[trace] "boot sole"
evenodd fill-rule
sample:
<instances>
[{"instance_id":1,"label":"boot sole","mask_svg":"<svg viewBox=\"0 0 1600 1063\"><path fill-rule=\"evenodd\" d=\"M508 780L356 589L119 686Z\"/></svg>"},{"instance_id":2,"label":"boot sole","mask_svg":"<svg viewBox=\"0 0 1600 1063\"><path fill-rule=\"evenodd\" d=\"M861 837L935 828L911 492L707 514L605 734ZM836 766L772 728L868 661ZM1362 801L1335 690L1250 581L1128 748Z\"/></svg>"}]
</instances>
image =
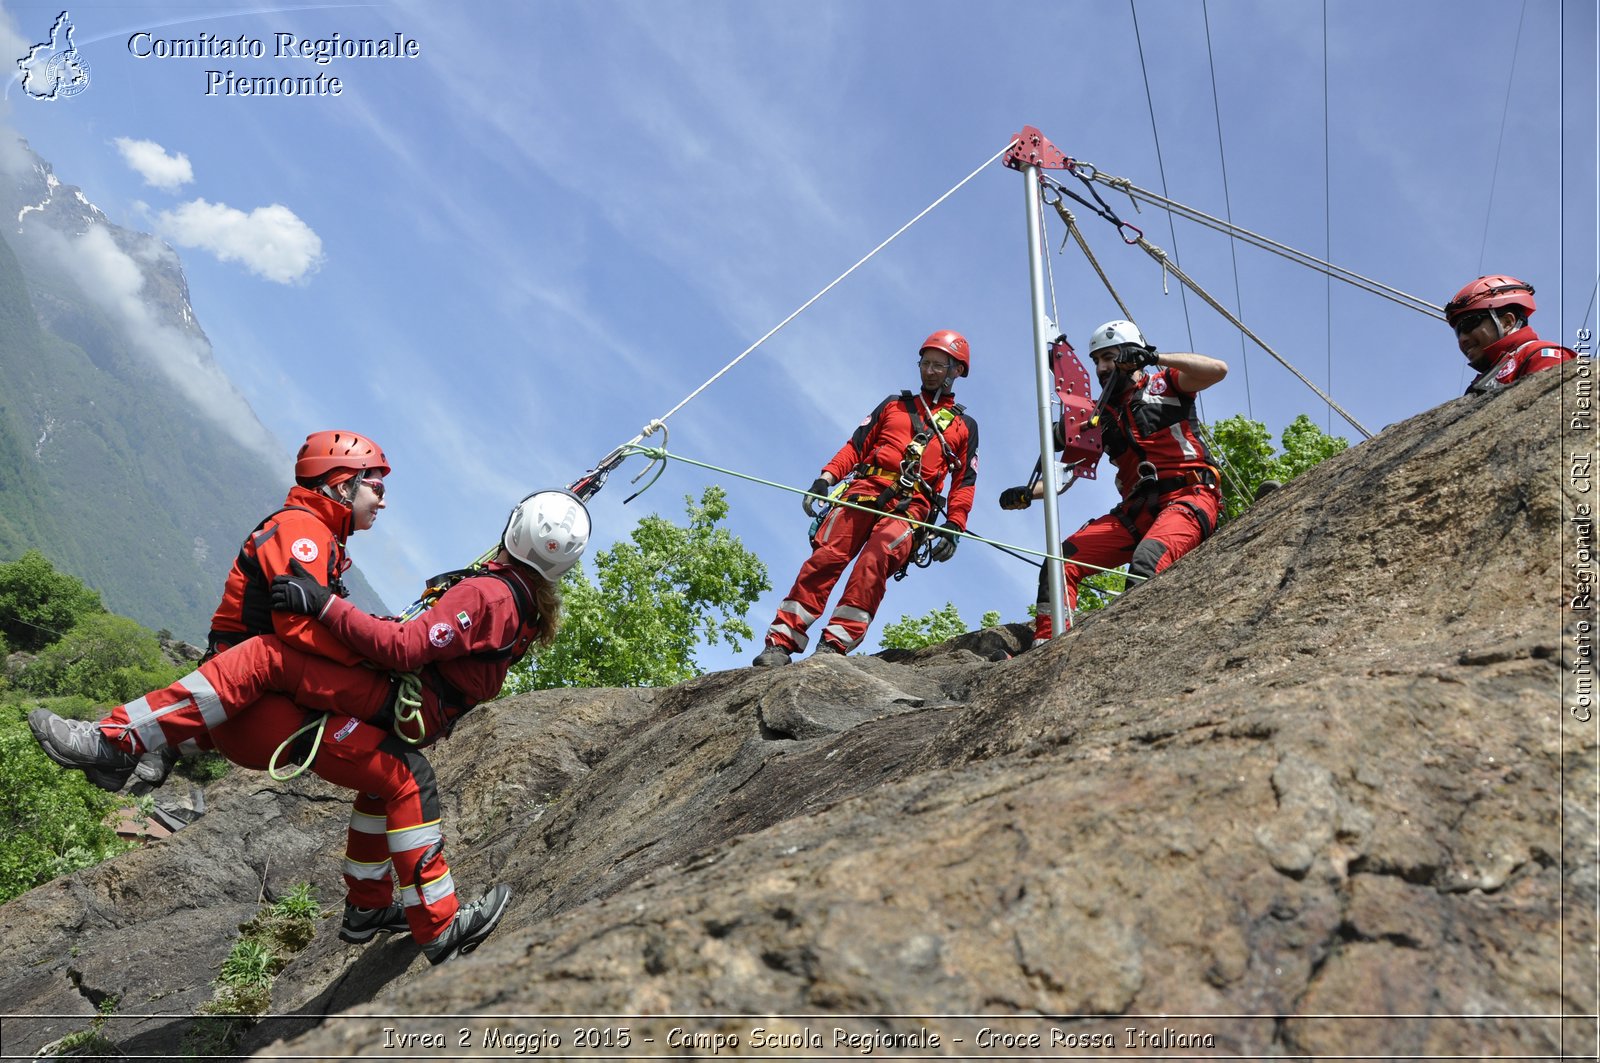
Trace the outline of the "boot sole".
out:
<instances>
[{"instance_id":1,"label":"boot sole","mask_svg":"<svg viewBox=\"0 0 1600 1063\"><path fill-rule=\"evenodd\" d=\"M351 931L341 928L337 935L341 941L352 944L363 944L379 934L393 934L401 932L409 932L409 925L403 928L389 927L375 927L366 931Z\"/></svg>"}]
</instances>

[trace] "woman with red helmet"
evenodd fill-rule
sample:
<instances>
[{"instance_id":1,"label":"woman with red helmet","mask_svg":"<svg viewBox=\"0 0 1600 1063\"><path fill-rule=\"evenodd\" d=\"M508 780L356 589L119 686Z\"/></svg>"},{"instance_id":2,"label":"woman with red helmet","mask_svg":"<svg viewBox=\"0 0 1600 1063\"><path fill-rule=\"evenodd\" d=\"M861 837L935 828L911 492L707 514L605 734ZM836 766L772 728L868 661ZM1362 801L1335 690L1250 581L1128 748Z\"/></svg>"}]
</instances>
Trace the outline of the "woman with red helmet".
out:
<instances>
[{"instance_id":1,"label":"woman with red helmet","mask_svg":"<svg viewBox=\"0 0 1600 1063\"><path fill-rule=\"evenodd\" d=\"M1446 320L1454 329L1461 352L1478 375L1467 390L1467 394L1499 391L1518 380L1576 357L1575 351L1541 340L1526 321L1536 309L1533 286L1507 275L1488 275L1465 285L1445 307Z\"/></svg>"},{"instance_id":2,"label":"woman with red helmet","mask_svg":"<svg viewBox=\"0 0 1600 1063\"><path fill-rule=\"evenodd\" d=\"M227 576L222 599L214 614L205 659L261 634L275 634L290 646L346 665L362 659L312 618L272 610L270 588L273 578L289 573L296 561L320 584L342 597L347 594L340 576L350 567L344 544L351 533L372 527L384 503L384 478L391 469L382 449L364 435L340 430L311 432L298 452L294 470L295 480L282 506L264 518L246 538ZM208 727L221 719L201 719L196 705L183 714L157 713L143 700L117 707L100 723L115 729L171 729L168 743L152 730L131 779L128 771L85 770L89 780L113 793L132 781L143 790L161 785L177 758L178 750L213 749Z\"/></svg>"}]
</instances>

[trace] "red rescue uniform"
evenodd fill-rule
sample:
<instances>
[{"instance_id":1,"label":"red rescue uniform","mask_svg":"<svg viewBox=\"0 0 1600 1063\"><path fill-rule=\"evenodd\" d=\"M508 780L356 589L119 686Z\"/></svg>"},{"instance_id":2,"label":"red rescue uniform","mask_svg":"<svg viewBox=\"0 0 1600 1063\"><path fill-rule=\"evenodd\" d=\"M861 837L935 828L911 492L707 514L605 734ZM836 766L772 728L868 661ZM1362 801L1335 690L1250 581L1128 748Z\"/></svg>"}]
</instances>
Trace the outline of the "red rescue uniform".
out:
<instances>
[{"instance_id":1,"label":"red rescue uniform","mask_svg":"<svg viewBox=\"0 0 1600 1063\"><path fill-rule=\"evenodd\" d=\"M805 562L767 632L765 643L792 653L803 651L809 640L806 629L820 616L835 585L852 558L856 561L842 595L821 637L829 647L845 654L860 644L876 613L891 575L906 564L914 547L913 528L904 518L927 522L947 478L951 484L946 506L947 520L964 531L975 493L978 447L978 425L947 393L930 405L926 396L907 392L887 397L872 411L823 469L838 482L854 472L856 476L843 497L877 510L871 513L843 506L832 507L818 528L813 555ZM920 438L925 439L917 466L918 482L910 491L897 490L907 447Z\"/></svg>"},{"instance_id":2,"label":"red rescue uniform","mask_svg":"<svg viewBox=\"0 0 1600 1063\"><path fill-rule=\"evenodd\" d=\"M1089 521L1063 543L1065 600L1069 611L1076 609L1078 582L1095 572L1128 564L1130 576L1148 578L1164 570L1214 531L1221 504L1216 471L1201 436L1194 394L1179 388L1175 369L1162 368L1150 373L1136 373L1121 395L1106 406L1102 443L1117 469L1116 484L1123 501L1107 515ZM1041 567L1035 624L1035 639L1052 637L1047 570Z\"/></svg>"},{"instance_id":3,"label":"red rescue uniform","mask_svg":"<svg viewBox=\"0 0 1600 1063\"><path fill-rule=\"evenodd\" d=\"M118 709L100 724L103 733L118 747L136 753L163 740L180 741L208 728L216 748L236 764L264 770L274 751L321 712L330 713L309 770L327 780L359 791L347 838L345 876L351 903L367 908L388 906L397 885L415 939L430 942L451 924L458 906L443 852L439 799L432 769L420 749L447 735L462 714L498 693L508 671L526 651L542 627L531 581L513 566L490 563L490 574L467 578L451 587L425 612L406 624L378 619L335 597L321 620L348 649L375 666L346 665L298 649L272 634L251 638L223 652L177 682ZM397 703L398 686L390 669L420 675L420 708L414 712ZM312 753L310 733L289 751L288 763ZM130 716L151 722L135 729L125 722Z\"/></svg>"},{"instance_id":4,"label":"red rescue uniform","mask_svg":"<svg viewBox=\"0 0 1600 1063\"><path fill-rule=\"evenodd\" d=\"M1525 325L1484 348L1483 357L1488 360L1489 368L1478 376L1467 389L1466 394L1489 393L1500 390L1525 377L1576 358L1575 352L1560 345L1541 340L1531 326Z\"/></svg>"},{"instance_id":5,"label":"red rescue uniform","mask_svg":"<svg viewBox=\"0 0 1600 1063\"><path fill-rule=\"evenodd\" d=\"M283 508L265 518L245 540L227 578L221 603L212 618L210 644L214 652L255 635L273 632L291 645L345 663L354 663L358 658L349 648L332 638L317 621L303 615L271 611L269 588L276 575L289 574L291 562L297 560L317 581L343 595L342 575L350 566L344 546L351 532L352 511L348 505L296 485L289 490Z\"/></svg>"}]
</instances>

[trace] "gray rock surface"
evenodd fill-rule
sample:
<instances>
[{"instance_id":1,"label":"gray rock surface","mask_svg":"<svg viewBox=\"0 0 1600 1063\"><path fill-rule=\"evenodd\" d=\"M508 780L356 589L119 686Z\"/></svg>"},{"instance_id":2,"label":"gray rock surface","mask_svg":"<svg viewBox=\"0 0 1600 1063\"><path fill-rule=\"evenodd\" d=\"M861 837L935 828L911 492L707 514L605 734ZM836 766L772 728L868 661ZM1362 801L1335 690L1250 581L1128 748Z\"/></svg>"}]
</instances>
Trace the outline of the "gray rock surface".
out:
<instances>
[{"instance_id":1,"label":"gray rock surface","mask_svg":"<svg viewBox=\"0 0 1600 1063\"><path fill-rule=\"evenodd\" d=\"M1595 1049L1597 725L1578 721L1561 699L1594 608L1574 609L1562 530L1576 502L1562 415L1581 369L1545 372L1493 399L1460 399L1393 427L1284 486L1169 571L1063 638L1026 652L1023 628L997 628L915 653L809 658L787 668L716 673L665 690L545 692L483 706L435 751L453 872L465 894L504 880L516 893L502 927L470 958L433 970L407 940L343 946L331 919L274 985L273 1010L246 1046L266 1057L502 1055L482 1035L558 1031L572 1050L577 1026L627 1027L641 1058L666 1054L670 1035L739 1037L723 1054L759 1054L754 1028L795 1038L790 1055L861 1055L834 1038L941 1038L928 1054L981 1055L976 1030L1061 1038L1056 1048L1013 1047L1012 1057L1050 1057L1102 1035L1173 1055L1551 1055ZM170 1053L257 898L308 880L336 912L345 796L313 780L279 785L249 774L210 789L207 817L164 843L51 883L0 908L4 1053L26 1053L82 1023L108 995L125 1014L105 1031L128 1054ZM506 1018L515 1015L653 1015L604 1023ZM393 1038L433 1032L451 1047L395 1049Z\"/></svg>"}]
</instances>

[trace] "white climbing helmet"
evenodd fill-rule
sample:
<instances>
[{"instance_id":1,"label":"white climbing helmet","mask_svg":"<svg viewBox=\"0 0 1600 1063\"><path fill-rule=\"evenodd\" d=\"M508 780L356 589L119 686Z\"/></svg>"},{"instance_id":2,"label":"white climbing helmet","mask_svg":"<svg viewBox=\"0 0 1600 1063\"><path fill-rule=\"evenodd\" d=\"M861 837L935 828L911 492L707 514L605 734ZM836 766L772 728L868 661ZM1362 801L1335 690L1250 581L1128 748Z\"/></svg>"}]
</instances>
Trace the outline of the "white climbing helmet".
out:
<instances>
[{"instance_id":1,"label":"white climbing helmet","mask_svg":"<svg viewBox=\"0 0 1600 1063\"><path fill-rule=\"evenodd\" d=\"M591 531L590 517L582 501L571 492L560 489L536 491L525 498L512 510L502 537L502 545L515 558L531 567L553 583L579 561L588 543Z\"/></svg>"},{"instance_id":2,"label":"white climbing helmet","mask_svg":"<svg viewBox=\"0 0 1600 1063\"><path fill-rule=\"evenodd\" d=\"M1119 319L1105 323L1094 330L1089 347L1089 354L1091 358L1101 349L1133 344L1143 348L1149 347L1142 333L1136 325L1130 321Z\"/></svg>"}]
</instances>

